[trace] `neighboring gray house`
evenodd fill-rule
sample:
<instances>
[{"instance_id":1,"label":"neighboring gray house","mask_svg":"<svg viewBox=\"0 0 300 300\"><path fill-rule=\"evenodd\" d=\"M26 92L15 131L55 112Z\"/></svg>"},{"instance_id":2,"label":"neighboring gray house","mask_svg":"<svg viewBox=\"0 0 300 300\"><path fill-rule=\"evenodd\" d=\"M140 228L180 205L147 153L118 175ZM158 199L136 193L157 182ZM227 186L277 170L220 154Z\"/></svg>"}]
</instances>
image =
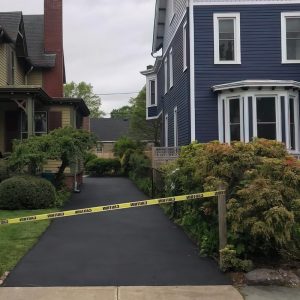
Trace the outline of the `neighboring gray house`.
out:
<instances>
[{"instance_id":1,"label":"neighboring gray house","mask_svg":"<svg viewBox=\"0 0 300 300\"><path fill-rule=\"evenodd\" d=\"M110 118L101 118L99 119L90 119L90 128L91 132L95 134L98 140L97 145L94 152L98 157L103 158L114 158L113 149L114 145L117 140L123 136L127 136L129 132L129 120L116 119Z\"/></svg>"}]
</instances>

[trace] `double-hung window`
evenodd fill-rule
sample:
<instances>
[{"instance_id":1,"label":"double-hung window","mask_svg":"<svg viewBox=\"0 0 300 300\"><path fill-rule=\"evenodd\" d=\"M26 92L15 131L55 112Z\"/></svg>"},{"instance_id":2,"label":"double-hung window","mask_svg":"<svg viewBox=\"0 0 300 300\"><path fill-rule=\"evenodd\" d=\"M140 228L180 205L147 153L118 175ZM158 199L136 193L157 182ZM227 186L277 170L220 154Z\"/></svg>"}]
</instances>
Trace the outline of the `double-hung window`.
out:
<instances>
[{"instance_id":1,"label":"double-hung window","mask_svg":"<svg viewBox=\"0 0 300 300\"><path fill-rule=\"evenodd\" d=\"M155 75L152 76L149 76L147 79L147 97L146 95L147 101L147 107L157 106L157 76Z\"/></svg>"},{"instance_id":2,"label":"double-hung window","mask_svg":"<svg viewBox=\"0 0 300 300\"><path fill-rule=\"evenodd\" d=\"M240 27L240 13L222 13L220 14L214 14L214 60L215 64L241 64Z\"/></svg>"},{"instance_id":3,"label":"double-hung window","mask_svg":"<svg viewBox=\"0 0 300 300\"><path fill-rule=\"evenodd\" d=\"M185 22L183 26L183 70L184 72L187 68L187 22Z\"/></svg>"},{"instance_id":4,"label":"double-hung window","mask_svg":"<svg viewBox=\"0 0 300 300\"><path fill-rule=\"evenodd\" d=\"M300 12L289 12L281 14L281 28L282 50L282 63L300 63Z\"/></svg>"},{"instance_id":5,"label":"double-hung window","mask_svg":"<svg viewBox=\"0 0 300 300\"><path fill-rule=\"evenodd\" d=\"M173 63L173 50L171 47L169 54L169 88L173 87L174 78Z\"/></svg>"},{"instance_id":6,"label":"double-hung window","mask_svg":"<svg viewBox=\"0 0 300 300\"><path fill-rule=\"evenodd\" d=\"M175 107L174 110L174 147L178 147L178 118L177 107Z\"/></svg>"},{"instance_id":7,"label":"double-hung window","mask_svg":"<svg viewBox=\"0 0 300 300\"><path fill-rule=\"evenodd\" d=\"M164 87L165 95L168 91L168 61L167 56L164 61Z\"/></svg>"}]
</instances>

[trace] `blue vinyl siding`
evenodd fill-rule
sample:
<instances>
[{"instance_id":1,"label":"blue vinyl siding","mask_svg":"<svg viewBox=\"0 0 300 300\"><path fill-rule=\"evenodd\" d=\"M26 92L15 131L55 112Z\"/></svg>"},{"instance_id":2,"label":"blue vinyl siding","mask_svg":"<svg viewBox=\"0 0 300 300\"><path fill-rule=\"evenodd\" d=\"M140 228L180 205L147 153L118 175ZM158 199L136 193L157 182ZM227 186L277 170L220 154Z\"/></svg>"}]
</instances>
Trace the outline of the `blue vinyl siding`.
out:
<instances>
[{"instance_id":1,"label":"blue vinyl siding","mask_svg":"<svg viewBox=\"0 0 300 300\"><path fill-rule=\"evenodd\" d=\"M201 142L206 142L218 139L218 120L217 95L213 93L211 89L214 85L249 79L295 80L300 82L300 64L281 64L281 12L300 11L300 5L289 5L252 5L218 6L195 6L194 11L195 39L195 71L196 113L196 139ZM241 65L214 65L214 41L213 18L213 13L227 13L240 13L241 21Z\"/></svg>"},{"instance_id":2,"label":"blue vinyl siding","mask_svg":"<svg viewBox=\"0 0 300 300\"><path fill-rule=\"evenodd\" d=\"M167 50L165 55L168 57L170 49L173 49L173 71L174 81L173 86L165 95L164 90L164 64L163 62L157 76L158 80L158 113L163 111L163 121L165 115L168 114L168 128L169 136L168 140L169 146L174 146L174 109L177 105L178 123L178 145L185 145L190 143L190 77L189 68L183 73L183 25L187 18L185 17L178 29L168 50ZM189 63L189 49L187 49L187 57ZM164 145L164 137L162 137L162 145ZM168 76L169 78L169 71Z\"/></svg>"}]
</instances>

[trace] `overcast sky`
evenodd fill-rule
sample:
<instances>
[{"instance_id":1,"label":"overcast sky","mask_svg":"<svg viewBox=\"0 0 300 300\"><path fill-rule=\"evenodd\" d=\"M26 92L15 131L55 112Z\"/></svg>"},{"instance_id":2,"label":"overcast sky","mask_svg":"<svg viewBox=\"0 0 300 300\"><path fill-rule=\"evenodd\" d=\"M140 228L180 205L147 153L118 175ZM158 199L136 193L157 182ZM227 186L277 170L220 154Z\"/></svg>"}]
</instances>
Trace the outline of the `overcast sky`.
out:
<instances>
[{"instance_id":1,"label":"overcast sky","mask_svg":"<svg viewBox=\"0 0 300 300\"><path fill-rule=\"evenodd\" d=\"M95 92L101 94L108 93L135 92L140 90L145 83L145 79L139 72L145 69L147 65L152 64L153 60L150 54L151 50L155 0L64 0L64 46L66 65L67 82L72 81L78 82L85 81L92 84ZM21 11L25 14L43 14L43 0L1 0L1 11ZM129 99L132 95L102 96L102 108L107 114L114 108L118 108L127 104Z\"/></svg>"}]
</instances>

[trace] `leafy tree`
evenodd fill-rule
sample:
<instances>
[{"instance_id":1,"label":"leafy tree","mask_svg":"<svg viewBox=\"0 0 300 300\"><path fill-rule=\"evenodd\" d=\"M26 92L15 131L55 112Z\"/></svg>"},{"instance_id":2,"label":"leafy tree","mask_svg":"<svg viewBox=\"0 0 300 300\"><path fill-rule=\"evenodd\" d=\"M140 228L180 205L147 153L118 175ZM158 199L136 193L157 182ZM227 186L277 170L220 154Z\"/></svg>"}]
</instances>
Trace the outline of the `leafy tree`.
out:
<instances>
[{"instance_id":1,"label":"leafy tree","mask_svg":"<svg viewBox=\"0 0 300 300\"><path fill-rule=\"evenodd\" d=\"M73 81L64 85L64 95L65 97L74 98L80 98L84 99L85 102L91 113L90 116L92 118L99 118L104 116L106 114L100 109L101 105L101 98L97 95L94 93L92 85L85 82L81 82L77 84Z\"/></svg>"},{"instance_id":2,"label":"leafy tree","mask_svg":"<svg viewBox=\"0 0 300 300\"><path fill-rule=\"evenodd\" d=\"M131 99L130 102L132 111L131 115L130 124L130 134L133 138L141 140L151 140L157 145L159 144L161 127L161 120L159 119L150 120L146 120L146 88L144 87L139 93L137 97Z\"/></svg>"},{"instance_id":3,"label":"leafy tree","mask_svg":"<svg viewBox=\"0 0 300 300\"><path fill-rule=\"evenodd\" d=\"M130 119L132 111L132 107L127 105L117 109L113 109L111 112L111 118L116 119Z\"/></svg>"},{"instance_id":4,"label":"leafy tree","mask_svg":"<svg viewBox=\"0 0 300 300\"><path fill-rule=\"evenodd\" d=\"M77 130L70 127L57 129L44 136L34 136L22 141L17 141L14 145L14 150L9 160L10 168L14 171L20 173L28 173L35 176L42 168L46 161L50 159L62 161L58 171L55 176L55 183L56 187L60 186L64 177L64 172L67 167L71 167L79 161L83 160L85 153L93 147L96 141L95 137L88 132L83 130Z\"/></svg>"}]
</instances>

